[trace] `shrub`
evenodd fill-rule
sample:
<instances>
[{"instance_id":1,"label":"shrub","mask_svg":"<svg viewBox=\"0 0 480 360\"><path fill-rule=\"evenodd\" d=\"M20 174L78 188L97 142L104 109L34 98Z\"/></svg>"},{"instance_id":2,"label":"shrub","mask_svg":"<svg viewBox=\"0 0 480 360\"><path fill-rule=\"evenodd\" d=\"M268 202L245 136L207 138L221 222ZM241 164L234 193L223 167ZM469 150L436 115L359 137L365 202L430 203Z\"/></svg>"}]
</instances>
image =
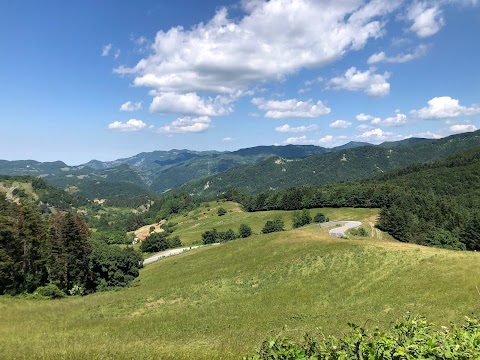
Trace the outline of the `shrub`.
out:
<instances>
[{"instance_id":1,"label":"shrub","mask_svg":"<svg viewBox=\"0 0 480 360\"><path fill-rule=\"evenodd\" d=\"M445 327L438 329L421 316L412 316L408 314L403 319L395 321L387 332L382 332L377 329L373 331L350 324L351 331L340 338L330 336L317 339L306 334L303 341L296 343L284 337L264 341L255 355L244 358L253 360L270 359L396 359L480 359L480 320L466 318L464 325L459 326L451 324L449 330Z\"/></svg>"},{"instance_id":2,"label":"shrub","mask_svg":"<svg viewBox=\"0 0 480 360\"><path fill-rule=\"evenodd\" d=\"M357 229L351 229L350 232L351 235L359 237L366 237L368 236L368 232L362 227L361 227Z\"/></svg>"},{"instance_id":3,"label":"shrub","mask_svg":"<svg viewBox=\"0 0 480 360\"><path fill-rule=\"evenodd\" d=\"M211 230L209 230L202 234L202 243L205 244L210 244L218 242L219 236L218 231L215 229Z\"/></svg>"},{"instance_id":4,"label":"shrub","mask_svg":"<svg viewBox=\"0 0 480 360\"><path fill-rule=\"evenodd\" d=\"M184 244L182 244L179 236L174 236L176 237L170 238L168 239L168 243L170 248L175 248L180 247Z\"/></svg>"},{"instance_id":5,"label":"shrub","mask_svg":"<svg viewBox=\"0 0 480 360\"><path fill-rule=\"evenodd\" d=\"M222 216L226 214L227 214L227 210L225 208L221 207L219 207L217 212L218 216Z\"/></svg>"},{"instance_id":6,"label":"shrub","mask_svg":"<svg viewBox=\"0 0 480 360\"><path fill-rule=\"evenodd\" d=\"M248 237L252 235L252 231L251 227L245 224L241 224L239 228L238 235L239 238L244 238Z\"/></svg>"},{"instance_id":7,"label":"shrub","mask_svg":"<svg viewBox=\"0 0 480 360\"><path fill-rule=\"evenodd\" d=\"M317 213L314 217L313 221L316 223L321 223L330 221L329 220L328 216L327 218L323 213Z\"/></svg>"},{"instance_id":8,"label":"shrub","mask_svg":"<svg viewBox=\"0 0 480 360\"><path fill-rule=\"evenodd\" d=\"M311 223L312 219L308 210L306 209L301 210L303 211L294 211L293 216L292 223L292 227L294 228L298 228L308 224Z\"/></svg>"},{"instance_id":9,"label":"shrub","mask_svg":"<svg viewBox=\"0 0 480 360\"><path fill-rule=\"evenodd\" d=\"M236 236L235 232L231 229L228 230L224 232L221 232L217 235L219 235L219 241L221 242L225 242L235 240L237 236Z\"/></svg>"},{"instance_id":10,"label":"shrub","mask_svg":"<svg viewBox=\"0 0 480 360\"><path fill-rule=\"evenodd\" d=\"M66 297L66 294L54 284L47 284L49 285L39 287L36 289L34 293L44 297L47 297L51 299L55 299L62 298Z\"/></svg>"},{"instance_id":11,"label":"shrub","mask_svg":"<svg viewBox=\"0 0 480 360\"><path fill-rule=\"evenodd\" d=\"M278 218L274 220L270 220L266 222L262 230L261 231L263 234L275 232L284 231L284 223L282 219Z\"/></svg>"}]
</instances>

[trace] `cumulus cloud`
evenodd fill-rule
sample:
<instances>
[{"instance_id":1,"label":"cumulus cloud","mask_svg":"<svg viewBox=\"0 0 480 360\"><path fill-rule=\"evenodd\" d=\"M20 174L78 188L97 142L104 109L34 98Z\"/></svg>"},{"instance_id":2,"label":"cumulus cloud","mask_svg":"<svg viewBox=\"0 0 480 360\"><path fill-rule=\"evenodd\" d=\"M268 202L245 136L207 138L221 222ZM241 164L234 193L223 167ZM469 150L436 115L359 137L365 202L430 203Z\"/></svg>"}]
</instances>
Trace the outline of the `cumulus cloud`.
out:
<instances>
[{"instance_id":1,"label":"cumulus cloud","mask_svg":"<svg viewBox=\"0 0 480 360\"><path fill-rule=\"evenodd\" d=\"M212 116L223 115L231 113L233 110L230 104L230 100L222 96L218 96L214 99L210 98L203 98L195 93L180 94L173 92L165 92L167 93L158 92L154 98L150 106L150 111L162 114L167 114L172 113L188 115L207 116Z\"/></svg>"},{"instance_id":2,"label":"cumulus cloud","mask_svg":"<svg viewBox=\"0 0 480 360\"><path fill-rule=\"evenodd\" d=\"M231 94L239 90L270 81L282 80L302 69L318 68L334 62L350 51L362 49L369 40L380 37L384 30L384 16L398 9L401 1L350 1L329 2L305 0L276 0L270 1L242 0L244 15L240 17L230 18L226 8L220 8L212 19L187 29L180 26L174 27L166 31L159 31L149 49L149 54L133 66L121 66L114 69L114 73L134 76L133 85L153 88L162 93L192 94L197 93ZM375 96L385 93L385 84L379 84L384 90L375 90L373 84L368 91ZM213 112L203 110L192 113L209 115Z\"/></svg>"},{"instance_id":3,"label":"cumulus cloud","mask_svg":"<svg viewBox=\"0 0 480 360\"><path fill-rule=\"evenodd\" d=\"M313 131L318 129L318 125L312 125L295 127L291 127L289 124L287 124L274 128L277 132L286 133L298 133L302 132Z\"/></svg>"},{"instance_id":4,"label":"cumulus cloud","mask_svg":"<svg viewBox=\"0 0 480 360\"><path fill-rule=\"evenodd\" d=\"M367 60L368 64L373 64L382 62L389 63L404 63L421 57L425 55L427 51L427 45L419 45L413 52L405 54L401 54L394 56L387 56L383 51L379 53L374 54Z\"/></svg>"},{"instance_id":5,"label":"cumulus cloud","mask_svg":"<svg viewBox=\"0 0 480 360\"><path fill-rule=\"evenodd\" d=\"M458 124L456 125L452 125L449 129L450 131L455 132L470 132L478 130L476 129L478 128L474 125L470 124Z\"/></svg>"},{"instance_id":6,"label":"cumulus cloud","mask_svg":"<svg viewBox=\"0 0 480 360\"><path fill-rule=\"evenodd\" d=\"M112 48L112 44L110 43L108 44L103 46L101 56L105 57L108 56Z\"/></svg>"},{"instance_id":7,"label":"cumulus cloud","mask_svg":"<svg viewBox=\"0 0 480 360\"><path fill-rule=\"evenodd\" d=\"M335 128L347 128L351 126L352 124L353 123L342 120L337 120L329 125L330 127Z\"/></svg>"},{"instance_id":8,"label":"cumulus cloud","mask_svg":"<svg viewBox=\"0 0 480 360\"><path fill-rule=\"evenodd\" d=\"M302 135L304 136L294 137L287 138L284 142L284 143L289 144L313 144L317 141L308 139L306 135Z\"/></svg>"},{"instance_id":9,"label":"cumulus cloud","mask_svg":"<svg viewBox=\"0 0 480 360\"><path fill-rule=\"evenodd\" d=\"M391 132L386 132L379 128L376 128L365 132L360 135L357 136L357 139L361 139L363 141L367 141L375 143L375 142L388 141L399 140L405 138L400 135L397 135Z\"/></svg>"},{"instance_id":10,"label":"cumulus cloud","mask_svg":"<svg viewBox=\"0 0 480 360\"><path fill-rule=\"evenodd\" d=\"M319 142L319 143L323 144L332 142L334 138L332 135L326 135L326 136L320 139Z\"/></svg>"},{"instance_id":11,"label":"cumulus cloud","mask_svg":"<svg viewBox=\"0 0 480 360\"><path fill-rule=\"evenodd\" d=\"M344 76L336 77L332 78L328 84L331 88L352 91L363 91L370 96L375 97L383 97L389 94L390 90L390 85L387 81L390 75L387 71L383 74L376 74L374 69L372 68L363 72L351 66L346 72Z\"/></svg>"},{"instance_id":12,"label":"cumulus cloud","mask_svg":"<svg viewBox=\"0 0 480 360\"><path fill-rule=\"evenodd\" d=\"M391 127L392 126L402 126L407 124L408 120L407 115L403 114L398 110L397 109L395 116L384 118L386 119L376 118L372 119L371 124L374 125L379 125Z\"/></svg>"},{"instance_id":13,"label":"cumulus cloud","mask_svg":"<svg viewBox=\"0 0 480 360\"><path fill-rule=\"evenodd\" d=\"M359 121L368 121L373 120L374 117L372 115L368 115L363 113L356 115L356 119Z\"/></svg>"},{"instance_id":14,"label":"cumulus cloud","mask_svg":"<svg viewBox=\"0 0 480 360\"><path fill-rule=\"evenodd\" d=\"M459 100L446 96L441 97L436 97L428 101L428 106L423 108L419 110L414 110L410 113L423 119L439 119L452 118L464 115L471 115L480 114L480 106L476 105L469 107L462 106L459 104Z\"/></svg>"},{"instance_id":15,"label":"cumulus cloud","mask_svg":"<svg viewBox=\"0 0 480 360\"><path fill-rule=\"evenodd\" d=\"M142 102L136 102L134 103L130 101L126 101L128 102L123 103L120 108L119 111L124 112L131 112L136 111L142 109Z\"/></svg>"},{"instance_id":16,"label":"cumulus cloud","mask_svg":"<svg viewBox=\"0 0 480 360\"><path fill-rule=\"evenodd\" d=\"M325 115L331 112L331 109L327 107L320 101L313 103L312 99L305 101L299 101L295 99L280 101L271 100L267 101L262 98L255 98L250 101L260 109L267 111L264 117L277 119L288 118L313 118Z\"/></svg>"},{"instance_id":17,"label":"cumulus cloud","mask_svg":"<svg viewBox=\"0 0 480 360\"><path fill-rule=\"evenodd\" d=\"M357 125L356 130L360 131L364 131L368 130L373 129L373 127L369 125L365 124L362 124L358 126Z\"/></svg>"},{"instance_id":18,"label":"cumulus cloud","mask_svg":"<svg viewBox=\"0 0 480 360\"><path fill-rule=\"evenodd\" d=\"M115 121L112 123L108 125L108 128L112 130L125 131L125 132L138 131L144 129L148 125L141 120L133 119L131 119L126 122Z\"/></svg>"},{"instance_id":19,"label":"cumulus cloud","mask_svg":"<svg viewBox=\"0 0 480 360\"><path fill-rule=\"evenodd\" d=\"M440 8L437 3L428 1L414 1L411 5L407 12L407 19L414 23L409 27L409 30L415 32L418 37L423 38L431 36L437 33L443 26L445 22Z\"/></svg>"},{"instance_id":20,"label":"cumulus cloud","mask_svg":"<svg viewBox=\"0 0 480 360\"><path fill-rule=\"evenodd\" d=\"M210 126L211 120L208 116L194 117L187 117L179 118L167 125L160 128L158 132L166 134L179 133L198 133L206 131Z\"/></svg>"}]
</instances>

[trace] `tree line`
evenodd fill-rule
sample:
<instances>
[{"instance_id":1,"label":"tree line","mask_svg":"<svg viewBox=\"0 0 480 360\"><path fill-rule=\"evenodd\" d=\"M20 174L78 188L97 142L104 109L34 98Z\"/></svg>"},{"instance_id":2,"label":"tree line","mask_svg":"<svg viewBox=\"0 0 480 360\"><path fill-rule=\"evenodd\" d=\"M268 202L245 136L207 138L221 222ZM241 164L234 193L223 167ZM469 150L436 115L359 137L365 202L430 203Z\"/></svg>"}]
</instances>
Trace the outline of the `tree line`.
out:
<instances>
[{"instance_id":1,"label":"tree line","mask_svg":"<svg viewBox=\"0 0 480 360\"><path fill-rule=\"evenodd\" d=\"M140 253L131 249L108 246L104 241L90 241L88 228L86 222L76 215L59 211L55 214L42 214L38 206L27 202L19 204L8 202L4 194L0 194L0 294L9 294L13 295L25 292L32 293L38 288L50 284L65 292L77 288L86 294L111 287L128 285L138 274L139 269L142 265L142 258Z\"/></svg>"}]
</instances>

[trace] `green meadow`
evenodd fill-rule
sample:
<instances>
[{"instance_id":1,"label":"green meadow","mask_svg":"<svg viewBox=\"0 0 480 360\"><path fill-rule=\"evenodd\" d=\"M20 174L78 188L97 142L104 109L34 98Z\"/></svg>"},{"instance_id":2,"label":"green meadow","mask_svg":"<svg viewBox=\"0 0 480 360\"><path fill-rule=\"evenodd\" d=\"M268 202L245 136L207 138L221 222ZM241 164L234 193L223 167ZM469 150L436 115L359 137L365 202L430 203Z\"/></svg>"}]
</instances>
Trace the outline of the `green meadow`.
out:
<instances>
[{"instance_id":1,"label":"green meadow","mask_svg":"<svg viewBox=\"0 0 480 360\"><path fill-rule=\"evenodd\" d=\"M291 212L244 213L233 203L211 203L208 207L168 220L177 223L174 235L179 235L185 244L192 244L201 239L201 233L214 227L221 231L231 228L236 231L241 223L249 224L257 235L266 221L278 216L284 217L287 231L241 239L217 246L207 247L164 259L145 267L132 287L115 291L59 300L33 300L17 297L0 297L0 358L89 359L237 359L255 350L265 338L281 335L300 339L305 332L341 335L349 322L384 327L407 312L424 315L441 326L480 313L480 253L458 252L400 243L371 228L369 224L375 221L377 209L326 209L312 210L311 215L321 211L332 220L361 220L370 234L367 238L338 239L330 237L327 230L314 223L291 231ZM222 217L216 216L219 205L230 211Z\"/></svg>"}]
</instances>

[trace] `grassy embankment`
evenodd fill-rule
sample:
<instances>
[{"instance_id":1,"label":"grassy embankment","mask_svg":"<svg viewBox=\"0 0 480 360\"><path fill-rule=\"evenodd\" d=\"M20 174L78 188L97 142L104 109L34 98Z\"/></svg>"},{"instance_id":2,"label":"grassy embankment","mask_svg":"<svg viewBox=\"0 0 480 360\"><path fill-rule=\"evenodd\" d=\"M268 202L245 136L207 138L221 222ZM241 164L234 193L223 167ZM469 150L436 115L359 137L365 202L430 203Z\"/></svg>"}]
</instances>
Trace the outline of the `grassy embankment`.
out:
<instances>
[{"instance_id":1,"label":"grassy embankment","mask_svg":"<svg viewBox=\"0 0 480 360\"><path fill-rule=\"evenodd\" d=\"M305 331L314 332L321 326L323 333L340 335L347 327L347 321L363 325L366 321L384 326L407 311L423 314L440 324L461 320L464 315L480 314L480 297L476 288L480 274L480 254L426 248L375 237L361 240L347 240L331 238L315 224L299 229L238 240L216 247L204 248L159 261L144 268L136 286L118 291L55 301L38 301L6 297L0 298L0 354L6 358L173 358L237 358L251 351L266 337L283 334L293 338L301 337ZM216 216L216 205L212 204L209 211L185 217L183 225L178 220L177 232L185 242L198 240L198 234L215 226L218 230L237 229L241 222L247 223L258 233L264 222L275 214L231 212L221 217ZM372 221L376 210L352 209L324 209L324 213L333 220L342 219ZM289 227L291 214L281 211L285 217ZM233 210L234 204L220 204Z\"/></svg>"}]
</instances>

